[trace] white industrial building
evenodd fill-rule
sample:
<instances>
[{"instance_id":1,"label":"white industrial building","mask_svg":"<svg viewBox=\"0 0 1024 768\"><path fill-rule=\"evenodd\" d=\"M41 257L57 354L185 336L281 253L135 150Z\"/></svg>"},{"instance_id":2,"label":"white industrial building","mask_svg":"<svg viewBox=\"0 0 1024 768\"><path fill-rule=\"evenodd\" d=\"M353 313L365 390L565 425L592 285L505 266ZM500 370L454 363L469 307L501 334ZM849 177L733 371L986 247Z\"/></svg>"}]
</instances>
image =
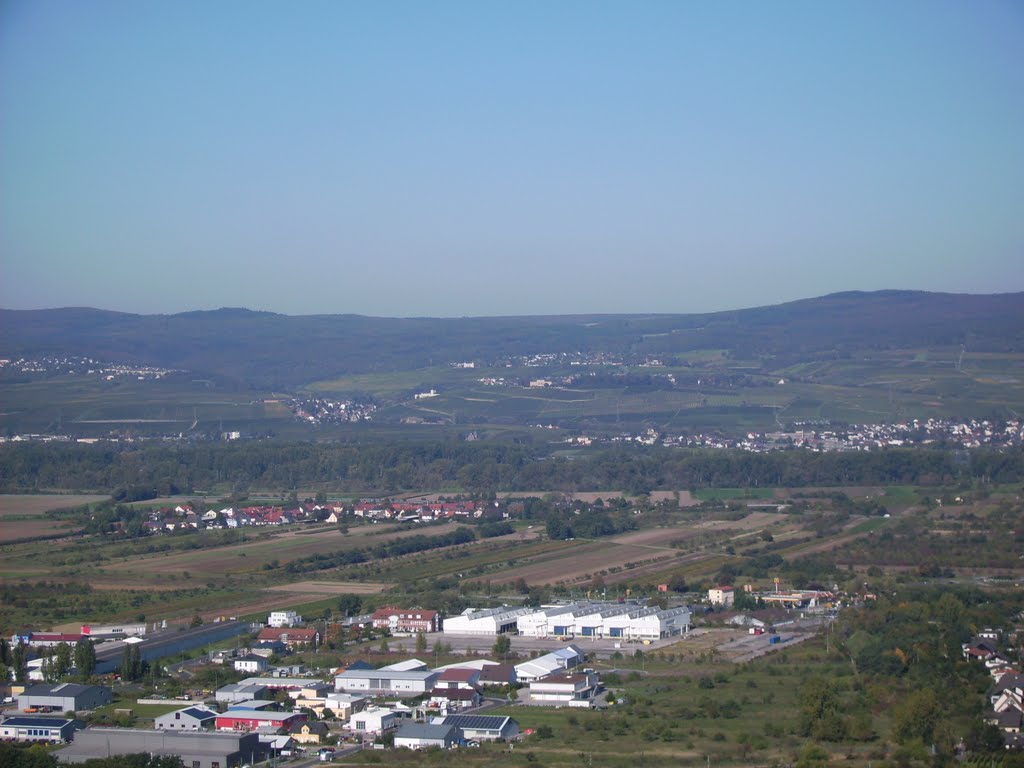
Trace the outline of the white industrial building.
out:
<instances>
[{"instance_id":1,"label":"white industrial building","mask_svg":"<svg viewBox=\"0 0 1024 768\"><path fill-rule=\"evenodd\" d=\"M690 627L690 610L686 607L671 608L664 610L651 607L633 611L629 613L610 617L605 620L602 636L630 640L651 640L678 635L687 632Z\"/></svg>"},{"instance_id":2,"label":"white industrial building","mask_svg":"<svg viewBox=\"0 0 1024 768\"><path fill-rule=\"evenodd\" d=\"M520 616L517 620L518 634L531 637L548 637L619 638L630 640L650 640L677 635L688 631L690 624L690 610L684 607L663 610L653 607L642 607L635 603L585 603L548 607Z\"/></svg>"},{"instance_id":3,"label":"white industrial building","mask_svg":"<svg viewBox=\"0 0 1024 768\"><path fill-rule=\"evenodd\" d=\"M516 679L520 682L526 683L546 677L553 673L570 669L577 666L583 662L585 658L584 652L575 645L571 644L555 651L515 665Z\"/></svg>"},{"instance_id":4,"label":"white industrial building","mask_svg":"<svg viewBox=\"0 0 1024 768\"><path fill-rule=\"evenodd\" d=\"M427 693L433 689L439 676L438 672L428 671L406 671L379 669L369 670L346 670L335 677L336 690L350 693L374 696L389 694L404 696L415 696Z\"/></svg>"},{"instance_id":5,"label":"white industrial building","mask_svg":"<svg viewBox=\"0 0 1024 768\"><path fill-rule=\"evenodd\" d=\"M353 714L348 723L348 728L363 734L380 734L397 726L397 716L394 710L387 708L371 707Z\"/></svg>"},{"instance_id":6,"label":"white industrial building","mask_svg":"<svg viewBox=\"0 0 1024 768\"><path fill-rule=\"evenodd\" d=\"M459 615L444 619L442 625L444 633L474 635L487 635L494 636L498 634L511 631L517 629L517 621L519 617L533 612L532 608L503 606L498 608L480 610L476 609L468 609Z\"/></svg>"}]
</instances>

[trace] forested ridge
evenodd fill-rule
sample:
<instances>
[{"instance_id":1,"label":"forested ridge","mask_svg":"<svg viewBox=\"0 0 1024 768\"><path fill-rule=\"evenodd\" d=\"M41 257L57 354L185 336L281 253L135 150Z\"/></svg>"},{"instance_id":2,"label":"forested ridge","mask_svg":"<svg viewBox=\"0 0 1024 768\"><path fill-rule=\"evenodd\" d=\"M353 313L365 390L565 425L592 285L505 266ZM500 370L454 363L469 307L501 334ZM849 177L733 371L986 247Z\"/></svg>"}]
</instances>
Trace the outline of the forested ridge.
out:
<instances>
[{"instance_id":1,"label":"forested ridge","mask_svg":"<svg viewBox=\"0 0 1024 768\"><path fill-rule=\"evenodd\" d=\"M739 451L635 447L598 450L572 458L549 456L541 448L519 445L482 445L454 441L417 444L402 443L363 445L255 442L242 445L96 445L45 443L0 446L0 492L29 492L53 489L108 492L120 488L121 498L143 498L174 493L264 490L322 489L340 493L379 494L455 488L467 492L620 490L633 493L705 487L790 487L877 484L944 485L970 480L1003 483L1024 480L1024 450L962 452L922 448L859 452L817 453L799 450L758 453Z\"/></svg>"},{"instance_id":2,"label":"forested ridge","mask_svg":"<svg viewBox=\"0 0 1024 768\"><path fill-rule=\"evenodd\" d=\"M160 315L139 315L84 308L41 310L0 310L0 357L72 355L182 369L247 388L290 388L353 373L420 369L442 361L474 360L490 364L511 355L563 352L602 352L619 354L670 356L698 349L729 349L738 357L802 357L815 350L844 355L858 349L966 345L974 352L1024 350L1024 293L981 295L931 293L918 291L843 292L771 306L702 314L591 315L461 318L390 318L343 315L290 316L236 309Z\"/></svg>"}]
</instances>

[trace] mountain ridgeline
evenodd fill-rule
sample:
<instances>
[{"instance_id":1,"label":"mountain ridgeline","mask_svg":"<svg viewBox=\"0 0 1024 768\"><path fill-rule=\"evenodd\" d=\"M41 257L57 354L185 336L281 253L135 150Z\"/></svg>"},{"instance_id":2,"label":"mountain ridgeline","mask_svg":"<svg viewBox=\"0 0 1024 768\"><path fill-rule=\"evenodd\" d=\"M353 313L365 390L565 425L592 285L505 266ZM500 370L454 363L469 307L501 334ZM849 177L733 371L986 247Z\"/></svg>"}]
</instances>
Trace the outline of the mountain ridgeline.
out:
<instances>
[{"instance_id":1,"label":"mountain ridgeline","mask_svg":"<svg viewBox=\"0 0 1024 768\"><path fill-rule=\"evenodd\" d=\"M726 350L736 358L788 359L826 353L841 356L867 350L964 345L973 352L1024 352L1024 293L985 295L945 294L910 291L845 292L773 306L705 314L585 315L459 318L382 318L353 315L289 316L234 308L167 315L141 315L82 308L39 310L0 310L0 357L72 356L180 369L244 386L289 388L341 375L408 370L463 360L492 363L508 356L560 352L595 352L671 358L706 349Z\"/></svg>"}]
</instances>

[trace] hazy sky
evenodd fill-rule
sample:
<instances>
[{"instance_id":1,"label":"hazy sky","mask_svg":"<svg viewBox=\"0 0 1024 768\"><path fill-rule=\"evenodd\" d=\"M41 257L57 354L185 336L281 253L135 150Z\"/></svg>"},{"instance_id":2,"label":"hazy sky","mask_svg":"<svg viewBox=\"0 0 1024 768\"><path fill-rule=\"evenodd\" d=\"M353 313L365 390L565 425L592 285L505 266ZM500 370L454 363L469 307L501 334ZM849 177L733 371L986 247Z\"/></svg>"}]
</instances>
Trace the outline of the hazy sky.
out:
<instances>
[{"instance_id":1,"label":"hazy sky","mask_svg":"<svg viewBox=\"0 0 1024 768\"><path fill-rule=\"evenodd\" d=\"M153 314L236 305L282 312L444 316L589 312L695 312L775 303L842 290L896 288L970 292L1024 291L1024 3L1014 0L776 2L488 0L262 2L251 0L4 0L0 5L0 307L90 306Z\"/></svg>"}]
</instances>

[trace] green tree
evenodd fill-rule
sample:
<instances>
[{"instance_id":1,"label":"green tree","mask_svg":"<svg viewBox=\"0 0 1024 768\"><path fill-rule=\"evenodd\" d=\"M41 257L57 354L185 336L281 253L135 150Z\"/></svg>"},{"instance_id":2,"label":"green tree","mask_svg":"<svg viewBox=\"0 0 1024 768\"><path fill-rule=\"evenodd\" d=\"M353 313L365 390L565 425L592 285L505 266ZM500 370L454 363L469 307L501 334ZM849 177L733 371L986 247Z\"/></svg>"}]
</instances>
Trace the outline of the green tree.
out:
<instances>
[{"instance_id":1,"label":"green tree","mask_svg":"<svg viewBox=\"0 0 1024 768\"><path fill-rule=\"evenodd\" d=\"M834 685L828 680L822 677L813 677L801 686L799 697L800 706L799 733L804 736L812 736L819 739L836 741L845 737L845 728L838 724L841 720L838 697Z\"/></svg>"},{"instance_id":2,"label":"green tree","mask_svg":"<svg viewBox=\"0 0 1024 768\"><path fill-rule=\"evenodd\" d=\"M911 693L895 708L893 719L893 734L899 743L904 744L917 740L926 745L931 743L942 714L942 708L934 689L921 689Z\"/></svg>"},{"instance_id":3,"label":"green tree","mask_svg":"<svg viewBox=\"0 0 1024 768\"><path fill-rule=\"evenodd\" d=\"M11 665L14 669L16 682L21 683L27 682L27 678L28 670L27 666L28 658L28 646L24 643L18 642L13 648L11 652Z\"/></svg>"},{"instance_id":4,"label":"green tree","mask_svg":"<svg viewBox=\"0 0 1024 768\"><path fill-rule=\"evenodd\" d=\"M90 638L84 638L76 644L74 654L75 666L77 670L79 677L84 680L89 678L94 674L97 662L95 648Z\"/></svg>"},{"instance_id":5,"label":"green tree","mask_svg":"<svg viewBox=\"0 0 1024 768\"><path fill-rule=\"evenodd\" d=\"M427 648L427 641L425 633L421 632L416 632L415 649L416 654L422 654L426 652Z\"/></svg>"},{"instance_id":6,"label":"green tree","mask_svg":"<svg viewBox=\"0 0 1024 768\"><path fill-rule=\"evenodd\" d=\"M506 658L511 649L511 640L509 636L505 634L499 634L496 639L492 647L492 652L496 657Z\"/></svg>"},{"instance_id":7,"label":"green tree","mask_svg":"<svg viewBox=\"0 0 1024 768\"><path fill-rule=\"evenodd\" d=\"M347 617L350 617L359 614L362 608L362 600L359 595L349 594L345 594L340 597L337 604L337 607L340 613Z\"/></svg>"}]
</instances>

